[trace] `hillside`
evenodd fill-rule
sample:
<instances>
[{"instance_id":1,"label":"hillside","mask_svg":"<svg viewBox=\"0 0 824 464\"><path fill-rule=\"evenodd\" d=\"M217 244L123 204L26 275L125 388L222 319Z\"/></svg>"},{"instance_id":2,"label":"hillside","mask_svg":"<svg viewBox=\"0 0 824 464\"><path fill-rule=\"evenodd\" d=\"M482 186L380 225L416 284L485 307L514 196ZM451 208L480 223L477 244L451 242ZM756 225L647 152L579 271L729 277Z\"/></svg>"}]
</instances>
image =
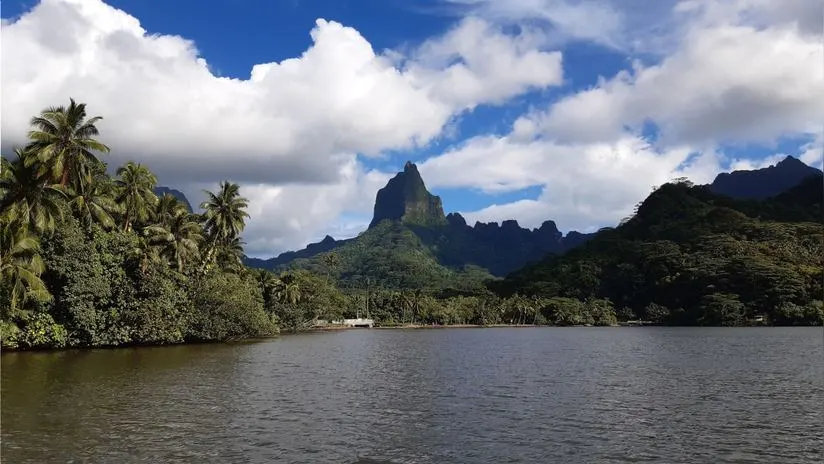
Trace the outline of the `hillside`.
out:
<instances>
[{"instance_id":1,"label":"hillside","mask_svg":"<svg viewBox=\"0 0 824 464\"><path fill-rule=\"evenodd\" d=\"M617 228L600 232L586 244L563 256L549 258L511 274L501 281L490 284L494 290L505 295L517 293L547 297L608 298L619 308L627 308L643 319L676 324L736 325L763 313L775 324L803 324L824 321L822 302L822 269L824 253L824 227L822 223L822 178L819 174L780 194L762 201L736 200L714 193L709 186L693 186L689 183L667 184L653 192L639 207L635 216Z\"/></svg>"},{"instance_id":2,"label":"hillside","mask_svg":"<svg viewBox=\"0 0 824 464\"><path fill-rule=\"evenodd\" d=\"M788 155L785 159L773 166L755 170L743 170L719 174L709 186L711 192L739 199L764 199L775 196L795 186L810 176L820 175L821 171L807 165L801 161Z\"/></svg>"},{"instance_id":3,"label":"hillside","mask_svg":"<svg viewBox=\"0 0 824 464\"><path fill-rule=\"evenodd\" d=\"M327 236L323 241L311 244L302 250L287 252L268 260L250 258L246 260L247 266L272 270L309 269L339 278L344 285L351 285L362 276L367 276L392 288L414 288L419 285L440 287L444 285L462 287L477 284L482 277L502 276L551 253L562 253L586 241L592 235L572 232L564 236L552 221L546 221L537 229L521 228L514 219L500 223L476 223L470 227L459 213L444 214L441 199L428 191L415 165L407 162L403 170L392 178L385 187L377 191L373 218L366 232L352 239L337 241ZM328 252L333 252L342 259L335 270L329 266ZM415 276L401 276L407 272L415 272ZM468 279L470 284L456 283L455 278L462 282ZM360 257L357 253L366 253L367 257Z\"/></svg>"}]
</instances>

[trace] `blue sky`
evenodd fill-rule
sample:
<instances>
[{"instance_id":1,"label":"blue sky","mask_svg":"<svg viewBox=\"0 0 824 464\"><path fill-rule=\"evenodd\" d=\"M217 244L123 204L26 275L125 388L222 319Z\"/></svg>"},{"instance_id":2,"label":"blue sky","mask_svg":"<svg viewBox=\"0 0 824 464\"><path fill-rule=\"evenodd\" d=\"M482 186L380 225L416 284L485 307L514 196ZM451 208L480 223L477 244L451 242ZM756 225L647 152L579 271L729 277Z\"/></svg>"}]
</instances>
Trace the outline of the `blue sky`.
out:
<instances>
[{"instance_id":1,"label":"blue sky","mask_svg":"<svg viewBox=\"0 0 824 464\"><path fill-rule=\"evenodd\" d=\"M570 0L179 0L164 2L137 0L3 1L3 150L18 142L32 113L72 97L88 102L90 112L105 116L101 137L113 147L110 164L135 159L151 165L163 183L183 190L198 203L200 191L226 178L240 183L252 203L253 218L245 236L252 255L265 256L304 246L328 233L338 238L355 234L369 222L375 191L409 159L417 163L431 190L442 197L446 211L461 211L470 222L515 219L532 228L551 218L564 230L592 230L619 221L653 186L682 175L706 183L722 170L767 166L789 153L815 165L820 163L821 78L821 35L816 0L797 0L780 8L769 2L722 0L712 2L619 0L598 2Z\"/></svg>"}]
</instances>

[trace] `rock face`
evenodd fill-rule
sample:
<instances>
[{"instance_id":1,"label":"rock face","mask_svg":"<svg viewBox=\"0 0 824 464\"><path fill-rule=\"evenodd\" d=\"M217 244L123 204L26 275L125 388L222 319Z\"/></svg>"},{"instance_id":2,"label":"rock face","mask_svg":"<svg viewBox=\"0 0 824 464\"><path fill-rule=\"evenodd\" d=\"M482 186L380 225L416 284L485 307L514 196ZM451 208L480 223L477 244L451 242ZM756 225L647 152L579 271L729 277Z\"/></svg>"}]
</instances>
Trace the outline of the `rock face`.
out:
<instances>
[{"instance_id":1,"label":"rock face","mask_svg":"<svg viewBox=\"0 0 824 464\"><path fill-rule=\"evenodd\" d=\"M181 191L162 186L157 186L154 190L155 195L159 196L163 196L165 194L169 194L173 196L179 200L187 209L190 213L194 212L192 206L186 197Z\"/></svg>"},{"instance_id":2,"label":"rock face","mask_svg":"<svg viewBox=\"0 0 824 464\"><path fill-rule=\"evenodd\" d=\"M720 173L710 185L710 190L714 193L740 199L765 199L779 194L797 185L806 178L813 175L820 175L821 171L807 165L801 161L791 156L787 156L786 158L774 166L750 171L734 171L730 173Z\"/></svg>"},{"instance_id":3,"label":"rock face","mask_svg":"<svg viewBox=\"0 0 824 464\"><path fill-rule=\"evenodd\" d=\"M378 191L374 208L373 218L369 226L371 229L383 220L399 221L405 224L424 226L442 225L447 223L440 198L428 192L415 164L406 162L403 172L399 173L390 180L387 185Z\"/></svg>"},{"instance_id":4,"label":"rock face","mask_svg":"<svg viewBox=\"0 0 824 464\"><path fill-rule=\"evenodd\" d=\"M565 238L553 221L545 221L539 228L533 229L522 228L516 220L505 220L501 224L477 222L471 227L459 213L444 214L441 199L427 191L425 184L414 164L407 162L403 171L397 174L377 193L373 218L369 226L368 233L384 233L384 221L388 221L415 234L423 248L437 260L439 265L454 268L476 266L485 269L493 275L502 276L551 253L560 254L587 241L594 234L582 234L571 231ZM360 244L361 236L346 240L337 241L327 236L323 241L308 245L305 249L293 252L287 252L268 260L247 259L248 266L272 269L278 269L300 260L312 260L316 256L334 249L347 250L346 245L351 242ZM348 273L355 274L363 273L362 268ZM312 266L311 261L300 265ZM398 245L380 244L389 247Z\"/></svg>"}]
</instances>

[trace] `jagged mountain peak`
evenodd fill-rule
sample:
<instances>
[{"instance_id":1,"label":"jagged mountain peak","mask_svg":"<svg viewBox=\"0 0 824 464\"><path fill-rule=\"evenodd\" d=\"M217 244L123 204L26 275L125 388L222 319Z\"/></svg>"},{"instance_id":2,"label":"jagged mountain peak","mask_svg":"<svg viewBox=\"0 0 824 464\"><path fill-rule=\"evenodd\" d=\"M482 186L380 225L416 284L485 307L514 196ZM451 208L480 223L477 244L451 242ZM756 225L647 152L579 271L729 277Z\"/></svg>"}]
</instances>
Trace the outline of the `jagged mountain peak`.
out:
<instances>
[{"instance_id":1,"label":"jagged mountain peak","mask_svg":"<svg viewBox=\"0 0 824 464\"><path fill-rule=\"evenodd\" d=\"M408 160L404 166L404 170L398 173L388 181L387 185L377 192L373 218L369 227L373 227L384 220L400 221L407 224L424 225L437 225L446 224L446 218L444 214L441 199L428 191L416 165Z\"/></svg>"}]
</instances>

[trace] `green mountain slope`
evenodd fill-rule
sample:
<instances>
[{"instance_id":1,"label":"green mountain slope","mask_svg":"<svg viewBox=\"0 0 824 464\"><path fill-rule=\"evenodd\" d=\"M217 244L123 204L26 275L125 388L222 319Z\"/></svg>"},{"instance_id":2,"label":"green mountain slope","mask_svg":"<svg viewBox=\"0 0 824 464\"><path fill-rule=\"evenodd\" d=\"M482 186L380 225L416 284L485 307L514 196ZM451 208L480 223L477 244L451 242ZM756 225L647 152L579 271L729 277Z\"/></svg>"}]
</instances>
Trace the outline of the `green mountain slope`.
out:
<instances>
[{"instance_id":1,"label":"green mountain slope","mask_svg":"<svg viewBox=\"0 0 824 464\"><path fill-rule=\"evenodd\" d=\"M761 201L741 201L712 193L708 187L696 187L686 183L664 185L649 196L639 207L634 217L615 229L602 231L584 245L562 256L551 257L513 273L490 287L502 294L516 293L549 297L608 298L619 308L627 308L646 320L683 324L734 325L763 314L778 324L812 323L824 321L822 302L822 262L824 255L824 227L822 223L822 176L816 176L777 196Z\"/></svg>"},{"instance_id":2,"label":"green mountain slope","mask_svg":"<svg viewBox=\"0 0 824 464\"><path fill-rule=\"evenodd\" d=\"M377 192L373 218L366 232L352 239L337 241L328 236L321 242L310 244L302 250L286 252L267 260L248 258L244 261L251 267L273 270L304 268L326 272L326 267L321 267L327 253L333 250L347 257L358 249L366 250L372 267L365 267L364 263L350 260L342 264L340 275L343 283L350 284L360 276L369 276L378 281L385 282L392 288L409 288L414 280L427 287L435 287L448 280L456 271L464 275L467 271L475 281L481 275L503 276L551 253L562 253L588 240L591 235L572 232L564 236L552 221L546 221L537 229L522 228L515 220L507 220L500 223L479 223L469 226L459 213L444 215L441 199L428 191L415 164L407 162L405 167ZM423 272L420 276L400 276L410 271ZM381 225L388 222L396 225L389 228ZM425 269L418 269L426 261Z\"/></svg>"},{"instance_id":3,"label":"green mountain slope","mask_svg":"<svg viewBox=\"0 0 824 464\"><path fill-rule=\"evenodd\" d=\"M410 228L400 222L384 220L369 229L354 239L346 241L331 251L320 253L310 258L296 259L284 265L278 266L277 270L306 269L336 280L344 287L363 287L367 285L386 288L410 289L429 288L441 289L446 288L462 289L467 291L481 289L483 281L492 277L489 273L482 269L471 266L460 266L448 267L440 264L436 255Z\"/></svg>"}]
</instances>

